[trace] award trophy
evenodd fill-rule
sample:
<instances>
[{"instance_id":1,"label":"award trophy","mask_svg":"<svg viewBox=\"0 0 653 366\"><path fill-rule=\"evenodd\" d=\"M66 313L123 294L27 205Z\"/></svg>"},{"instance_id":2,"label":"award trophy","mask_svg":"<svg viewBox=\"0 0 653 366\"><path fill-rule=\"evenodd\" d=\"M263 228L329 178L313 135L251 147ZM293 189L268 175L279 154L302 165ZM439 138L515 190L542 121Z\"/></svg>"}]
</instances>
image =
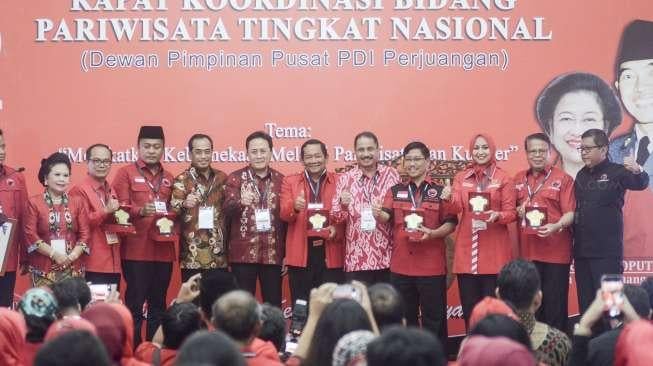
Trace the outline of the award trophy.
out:
<instances>
[{"instance_id":1,"label":"award trophy","mask_svg":"<svg viewBox=\"0 0 653 366\"><path fill-rule=\"evenodd\" d=\"M480 220L485 220L489 219L490 215L484 211L488 211L490 200L490 194L487 192L469 192L469 205L470 211L472 211L475 219Z\"/></svg>"},{"instance_id":2,"label":"award trophy","mask_svg":"<svg viewBox=\"0 0 653 366\"><path fill-rule=\"evenodd\" d=\"M315 237L328 238L330 234L329 225L329 211L322 209L311 209L310 206L307 210L307 237Z\"/></svg>"},{"instance_id":3,"label":"award trophy","mask_svg":"<svg viewBox=\"0 0 653 366\"><path fill-rule=\"evenodd\" d=\"M154 236L154 240L158 242L172 242L176 241L178 236L174 230L174 222L172 219L175 215L171 213L164 215L155 215L153 232Z\"/></svg>"},{"instance_id":4,"label":"award trophy","mask_svg":"<svg viewBox=\"0 0 653 366\"><path fill-rule=\"evenodd\" d=\"M543 226L547 224L548 215L546 207L530 206L525 206L524 219L525 217L523 229L526 234L534 235L538 233L539 229Z\"/></svg>"},{"instance_id":5,"label":"award trophy","mask_svg":"<svg viewBox=\"0 0 653 366\"><path fill-rule=\"evenodd\" d=\"M129 212L132 206L129 205L121 205L118 210L114 211L112 218L113 218L113 222L105 224L103 228L106 232L110 232L120 234L136 234L136 230L134 226L130 221L130 216Z\"/></svg>"},{"instance_id":6,"label":"award trophy","mask_svg":"<svg viewBox=\"0 0 653 366\"><path fill-rule=\"evenodd\" d=\"M425 234L417 229L424 223L424 209L404 209L404 231L407 235L410 241L419 241L423 236Z\"/></svg>"}]
</instances>

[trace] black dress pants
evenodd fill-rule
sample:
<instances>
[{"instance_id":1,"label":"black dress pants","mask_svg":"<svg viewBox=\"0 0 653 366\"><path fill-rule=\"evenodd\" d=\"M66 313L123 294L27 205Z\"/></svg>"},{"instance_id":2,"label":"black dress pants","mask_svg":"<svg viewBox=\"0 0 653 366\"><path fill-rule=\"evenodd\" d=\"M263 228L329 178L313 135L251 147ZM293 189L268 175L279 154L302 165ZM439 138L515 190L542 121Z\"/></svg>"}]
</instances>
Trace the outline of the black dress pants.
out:
<instances>
[{"instance_id":1,"label":"black dress pants","mask_svg":"<svg viewBox=\"0 0 653 366\"><path fill-rule=\"evenodd\" d=\"M469 330L469 319L474 306L485 297L490 296L494 297L496 285L497 275L484 275L462 274L457 274L457 278L461 303L463 310L463 315L468 332Z\"/></svg>"},{"instance_id":2,"label":"black dress pants","mask_svg":"<svg viewBox=\"0 0 653 366\"><path fill-rule=\"evenodd\" d=\"M13 302L14 293L16 278L16 274L15 270L10 272L5 272L4 276L0 276L0 307L11 307Z\"/></svg>"},{"instance_id":3,"label":"black dress pants","mask_svg":"<svg viewBox=\"0 0 653 366\"><path fill-rule=\"evenodd\" d=\"M603 274L623 274L623 263L622 258L578 258L574 260L575 266L575 273L580 313L583 314L589 307L594 300L597 291L600 287L600 279Z\"/></svg>"},{"instance_id":4,"label":"black dress pants","mask_svg":"<svg viewBox=\"0 0 653 366\"><path fill-rule=\"evenodd\" d=\"M282 266L278 265L256 264L249 264L235 263L231 265L231 269L237 281L240 288L249 292L254 295L256 291L257 278L260 282L263 301L280 308L281 306L282 289L281 288L282 284L281 273Z\"/></svg>"},{"instance_id":5,"label":"black dress pants","mask_svg":"<svg viewBox=\"0 0 653 366\"><path fill-rule=\"evenodd\" d=\"M308 258L306 267L288 266L289 282L293 307L296 299L303 299L308 301L311 289L316 288L327 282L340 283L344 282L344 273L342 268L329 269L326 265L326 261L324 245L314 246L312 241L308 241Z\"/></svg>"},{"instance_id":6,"label":"black dress pants","mask_svg":"<svg viewBox=\"0 0 653 366\"><path fill-rule=\"evenodd\" d=\"M390 274L389 269L384 269L380 270L371 270L361 271L345 272L345 280L348 282L355 280L364 283L368 287L373 285L377 283L390 283Z\"/></svg>"},{"instance_id":7,"label":"black dress pants","mask_svg":"<svg viewBox=\"0 0 653 366\"><path fill-rule=\"evenodd\" d=\"M401 295L403 299L405 307L405 318L409 326L419 326L418 318L421 310L421 323L423 328L431 332L440 339L443 346L446 346L447 336L447 314L446 275L434 276L409 276L393 273L391 273L391 283Z\"/></svg>"},{"instance_id":8,"label":"black dress pants","mask_svg":"<svg viewBox=\"0 0 653 366\"><path fill-rule=\"evenodd\" d=\"M122 263L123 274L126 281L125 302L131 313L134 321L134 347L137 347L141 342L141 327L143 319L143 306L146 301L148 305L147 312L146 340L150 341L153 337L160 324L162 315L166 309L166 294L170 282L172 270L172 262L141 261L123 260Z\"/></svg>"},{"instance_id":9,"label":"black dress pants","mask_svg":"<svg viewBox=\"0 0 653 366\"><path fill-rule=\"evenodd\" d=\"M569 280L570 264L565 264L549 263L533 261L539 273L541 281L542 299L542 303L536 314L538 320L567 333L568 311L568 298Z\"/></svg>"}]
</instances>

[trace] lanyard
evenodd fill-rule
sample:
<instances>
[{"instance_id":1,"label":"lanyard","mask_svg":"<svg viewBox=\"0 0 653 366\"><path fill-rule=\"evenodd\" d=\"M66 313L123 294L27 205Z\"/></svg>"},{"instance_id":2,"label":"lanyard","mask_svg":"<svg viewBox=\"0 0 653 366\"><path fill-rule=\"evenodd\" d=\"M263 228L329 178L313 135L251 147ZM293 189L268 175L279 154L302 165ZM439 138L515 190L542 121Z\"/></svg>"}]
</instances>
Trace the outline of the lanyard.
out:
<instances>
[{"instance_id":1,"label":"lanyard","mask_svg":"<svg viewBox=\"0 0 653 366\"><path fill-rule=\"evenodd\" d=\"M211 193L215 186L215 182L217 178L217 174L215 174L211 169L210 171L212 175L213 173L213 178L210 184L208 189L202 194L201 195L201 202L205 204L206 204ZM200 191L199 190L199 182L197 181L197 177L195 169L190 169L189 172L192 179L194 183L196 192Z\"/></svg>"},{"instance_id":2,"label":"lanyard","mask_svg":"<svg viewBox=\"0 0 653 366\"><path fill-rule=\"evenodd\" d=\"M305 176L311 190L313 196L311 197L313 198L312 202L314 203L319 202L320 198L320 195L321 183L326 173L326 168L321 174L316 184L314 185L312 180L309 175L307 171L305 169Z\"/></svg>"},{"instance_id":3,"label":"lanyard","mask_svg":"<svg viewBox=\"0 0 653 366\"><path fill-rule=\"evenodd\" d=\"M99 189L94 189L94 191L100 200L104 208L106 205L109 200L112 196L111 193L111 189L105 181L104 186L104 194L101 193Z\"/></svg>"},{"instance_id":4,"label":"lanyard","mask_svg":"<svg viewBox=\"0 0 653 366\"><path fill-rule=\"evenodd\" d=\"M549 169L546 174L544 178L540 183L535 189L533 192L528 182L528 174L526 174L525 179L525 184L527 188L528 196L530 202L533 198L539 191L544 185L546 181L549 177L553 169Z\"/></svg>"},{"instance_id":5,"label":"lanyard","mask_svg":"<svg viewBox=\"0 0 653 366\"><path fill-rule=\"evenodd\" d=\"M251 169L248 169L248 174L251 181L253 182L254 188L259 197L259 204L262 208L265 201L266 203L270 187L270 182L271 178L266 180L266 185L264 193L265 194L261 194L261 193L258 186L258 182L254 179L254 177L251 172Z\"/></svg>"},{"instance_id":6,"label":"lanyard","mask_svg":"<svg viewBox=\"0 0 653 366\"><path fill-rule=\"evenodd\" d=\"M412 190L412 183L409 183L408 186L409 194L412 204L412 208L414 209L419 208L419 207L421 204L423 195L421 193L423 192L420 192L420 198L418 203L416 200L415 195L413 191ZM419 191L419 186L417 189L418 193Z\"/></svg>"},{"instance_id":7,"label":"lanyard","mask_svg":"<svg viewBox=\"0 0 653 366\"><path fill-rule=\"evenodd\" d=\"M492 180L494 175L496 171L496 166L495 166L492 171L491 176L490 174L489 179L485 179L487 178L487 173L486 175L484 170L483 174L483 178L480 182L478 177L475 173L474 175L477 183L477 192L481 192L484 191ZM486 182L487 180L487 185L485 184Z\"/></svg>"},{"instance_id":8,"label":"lanyard","mask_svg":"<svg viewBox=\"0 0 653 366\"><path fill-rule=\"evenodd\" d=\"M378 170L377 170L371 180L372 180L372 186L370 190L367 189L367 185L364 183L365 175L363 174L360 179L359 184L364 195L366 199L369 203L372 203L372 196L374 192L378 179Z\"/></svg>"},{"instance_id":9,"label":"lanyard","mask_svg":"<svg viewBox=\"0 0 653 366\"><path fill-rule=\"evenodd\" d=\"M141 176L142 176L152 192L154 193L157 198L159 197L158 193L160 189L163 179L164 176L163 171L159 171L160 176L156 185L155 187L146 177L143 171L137 163L133 163L135 164L137 169Z\"/></svg>"}]
</instances>

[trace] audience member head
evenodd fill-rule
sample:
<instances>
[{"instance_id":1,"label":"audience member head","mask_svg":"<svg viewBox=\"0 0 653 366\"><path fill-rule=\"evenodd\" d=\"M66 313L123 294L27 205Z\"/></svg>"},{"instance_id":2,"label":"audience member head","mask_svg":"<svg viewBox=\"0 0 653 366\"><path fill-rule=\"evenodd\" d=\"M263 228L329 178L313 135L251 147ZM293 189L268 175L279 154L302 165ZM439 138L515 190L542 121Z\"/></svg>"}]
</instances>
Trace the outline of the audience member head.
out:
<instances>
[{"instance_id":1,"label":"audience member head","mask_svg":"<svg viewBox=\"0 0 653 366\"><path fill-rule=\"evenodd\" d=\"M112 362L120 362L123 357L125 340L127 331L122 318L112 304L104 303L96 303L82 313L82 317L92 323L95 327L99 338L105 346L108 355Z\"/></svg>"},{"instance_id":2,"label":"audience member head","mask_svg":"<svg viewBox=\"0 0 653 366\"><path fill-rule=\"evenodd\" d=\"M163 343L163 347L168 349L177 350L188 336L204 327L204 324L198 307L191 303L182 303L171 306L163 315L161 321L161 325L164 339Z\"/></svg>"},{"instance_id":3,"label":"audience member head","mask_svg":"<svg viewBox=\"0 0 653 366\"><path fill-rule=\"evenodd\" d=\"M134 329L133 325L134 323L133 318L129 309L125 305L117 303L111 303L110 305L117 311L120 316L122 320L122 325L126 331L126 337L124 338L122 355L123 353L123 360L127 359L128 360L133 357L134 344Z\"/></svg>"},{"instance_id":4,"label":"audience member head","mask_svg":"<svg viewBox=\"0 0 653 366\"><path fill-rule=\"evenodd\" d=\"M649 298L649 302L653 308L653 277L648 277L641 283L641 287L647 292Z\"/></svg>"},{"instance_id":5,"label":"audience member head","mask_svg":"<svg viewBox=\"0 0 653 366\"><path fill-rule=\"evenodd\" d=\"M58 304L58 313L60 317L68 315L79 315L86 306L90 302L91 298L90 288L82 278L72 277L55 283L50 286L53 294Z\"/></svg>"},{"instance_id":6,"label":"audience member head","mask_svg":"<svg viewBox=\"0 0 653 366\"><path fill-rule=\"evenodd\" d=\"M235 343L226 335L219 330L211 332L201 331L190 336L182 345L177 354L176 361L176 366L199 366L203 365L226 366L246 366L245 360Z\"/></svg>"},{"instance_id":7,"label":"audience member head","mask_svg":"<svg viewBox=\"0 0 653 366\"><path fill-rule=\"evenodd\" d=\"M58 308L56 300L50 292L43 288L32 288L25 293L19 303L18 308L24 316L27 327L27 333L26 338L29 343L38 343L42 342L49 327L56 319L57 308Z\"/></svg>"},{"instance_id":8,"label":"audience member head","mask_svg":"<svg viewBox=\"0 0 653 366\"><path fill-rule=\"evenodd\" d=\"M488 337L504 337L510 339L523 345L529 349L532 349L532 345L530 337L524 326L518 321L505 315L497 314L490 314L478 321L468 334L471 336L476 335L480 335Z\"/></svg>"},{"instance_id":9,"label":"audience member head","mask_svg":"<svg viewBox=\"0 0 653 366\"><path fill-rule=\"evenodd\" d=\"M254 297L248 292L241 290L236 290L227 293L219 298L214 304L212 314L212 322L215 328L224 332L242 346L247 345L256 337L260 329L260 311L259 306Z\"/></svg>"},{"instance_id":10,"label":"audience member head","mask_svg":"<svg viewBox=\"0 0 653 366\"><path fill-rule=\"evenodd\" d=\"M34 366L84 366L88 365L101 366L110 366L111 364L104 348L98 338L86 331L75 330L66 333L48 342L42 346L36 355L34 362Z\"/></svg>"},{"instance_id":11,"label":"audience member head","mask_svg":"<svg viewBox=\"0 0 653 366\"><path fill-rule=\"evenodd\" d=\"M378 283L368 287L368 292L374 317L380 330L393 325L405 325L404 310L403 300L400 293L391 285L387 283Z\"/></svg>"},{"instance_id":12,"label":"audience member head","mask_svg":"<svg viewBox=\"0 0 653 366\"><path fill-rule=\"evenodd\" d=\"M474 366L478 365L491 366L533 366L537 365L535 358L530 349L528 349L523 345L504 337L488 337L477 335L468 338L462 347L458 361L458 366Z\"/></svg>"},{"instance_id":13,"label":"audience member head","mask_svg":"<svg viewBox=\"0 0 653 366\"><path fill-rule=\"evenodd\" d=\"M372 330L369 319L365 311L359 303L354 300L348 299L336 299L325 307L317 322L313 338L310 344L306 360L306 364L318 366L327 365L331 365L334 348L339 339L346 334L355 330Z\"/></svg>"},{"instance_id":14,"label":"audience member head","mask_svg":"<svg viewBox=\"0 0 653 366\"><path fill-rule=\"evenodd\" d=\"M640 286L625 284L623 290L624 294L632 306L635 311L640 317L645 319L649 319L651 314L651 306L648 294L645 289Z\"/></svg>"},{"instance_id":15,"label":"audience member head","mask_svg":"<svg viewBox=\"0 0 653 366\"><path fill-rule=\"evenodd\" d=\"M510 302L519 312L534 313L541 306L542 296L539 273L533 263L522 259L517 259L506 264L501 270L498 276L496 294L500 299Z\"/></svg>"},{"instance_id":16,"label":"audience member head","mask_svg":"<svg viewBox=\"0 0 653 366\"><path fill-rule=\"evenodd\" d=\"M507 316L515 320L520 320L510 305L499 299L488 296L476 304L473 309L469 319L469 329L473 328L478 322L487 316L493 314L498 314Z\"/></svg>"},{"instance_id":17,"label":"audience member head","mask_svg":"<svg viewBox=\"0 0 653 366\"><path fill-rule=\"evenodd\" d=\"M653 333L653 326L648 320L639 320L626 325L618 338L615 349L614 366L644 366L653 365Z\"/></svg>"},{"instance_id":18,"label":"audience member head","mask_svg":"<svg viewBox=\"0 0 653 366\"><path fill-rule=\"evenodd\" d=\"M232 273L224 271L208 271L210 272L203 273L200 282L200 287L199 304L205 319L211 319L212 307L216 300L223 295L238 288L235 278Z\"/></svg>"},{"instance_id":19,"label":"audience member head","mask_svg":"<svg viewBox=\"0 0 653 366\"><path fill-rule=\"evenodd\" d=\"M261 328L258 337L263 340L272 342L280 353L285 350L286 324L286 321L281 310L274 306L266 303L261 306Z\"/></svg>"},{"instance_id":20,"label":"audience member head","mask_svg":"<svg viewBox=\"0 0 653 366\"><path fill-rule=\"evenodd\" d=\"M19 313L6 308L0 307L0 365L20 365L22 361L21 358L23 349L25 342L25 337L27 332L27 328L23 316Z\"/></svg>"},{"instance_id":21,"label":"audience member head","mask_svg":"<svg viewBox=\"0 0 653 366\"><path fill-rule=\"evenodd\" d=\"M426 331L411 327L408 328L396 326L390 328L379 337L369 343L367 350L367 365L372 366L391 366L400 365L423 366L444 366L447 362L442 346L436 337L432 334Z\"/></svg>"},{"instance_id":22,"label":"audience member head","mask_svg":"<svg viewBox=\"0 0 653 366\"><path fill-rule=\"evenodd\" d=\"M377 337L371 331L365 330L358 330L346 334L338 341L333 351L332 362L333 366L361 366L366 365L366 359L367 347L370 342Z\"/></svg>"},{"instance_id":23,"label":"audience member head","mask_svg":"<svg viewBox=\"0 0 653 366\"><path fill-rule=\"evenodd\" d=\"M88 321L78 316L68 316L64 318L56 321L49 327L49 328L45 336L44 341L47 342L66 333L71 331L78 330L85 331L97 336L97 331L94 325Z\"/></svg>"}]
</instances>

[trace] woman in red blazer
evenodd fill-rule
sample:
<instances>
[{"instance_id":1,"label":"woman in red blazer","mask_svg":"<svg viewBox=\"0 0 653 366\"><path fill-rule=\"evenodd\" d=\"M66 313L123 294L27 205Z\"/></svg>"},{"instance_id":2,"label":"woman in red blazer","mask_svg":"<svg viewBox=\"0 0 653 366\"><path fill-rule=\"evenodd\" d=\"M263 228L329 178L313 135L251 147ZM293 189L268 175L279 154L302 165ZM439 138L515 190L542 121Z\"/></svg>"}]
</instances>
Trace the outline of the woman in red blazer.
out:
<instances>
[{"instance_id":1,"label":"woman in red blazer","mask_svg":"<svg viewBox=\"0 0 653 366\"><path fill-rule=\"evenodd\" d=\"M469 149L472 159L472 166L456 175L454 181L452 198L455 208L460 215L456 236L455 254L453 271L457 274L458 285L466 325L475 304L486 296L494 296L497 274L505 263L511 260L511 248L507 225L516 220L516 191L511 178L505 171L498 167L495 158L496 147L492 139L486 134L476 134L471 141Z\"/></svg>"},{"instance_id":2,"label":"woman in red blazer","mask_svg":"<svg viewBox=\"0 0 653 366\"><path fill-rule=\"evenodd\" d=\"M71 164L66 154L55 153L41 161L41 166L38 174L39 180L45 188L44 192L31 197L28 201L25 214L25 234L28 246L26 250L28 269L32 276L33 286L46 286L68 277L84 277L84 269L80 264L80 257L84 252L88 253L87 244L89 237L88 217L83 204L79 199L68 197L67 191L70 181Z\"/></svg>"}]
</instances>

